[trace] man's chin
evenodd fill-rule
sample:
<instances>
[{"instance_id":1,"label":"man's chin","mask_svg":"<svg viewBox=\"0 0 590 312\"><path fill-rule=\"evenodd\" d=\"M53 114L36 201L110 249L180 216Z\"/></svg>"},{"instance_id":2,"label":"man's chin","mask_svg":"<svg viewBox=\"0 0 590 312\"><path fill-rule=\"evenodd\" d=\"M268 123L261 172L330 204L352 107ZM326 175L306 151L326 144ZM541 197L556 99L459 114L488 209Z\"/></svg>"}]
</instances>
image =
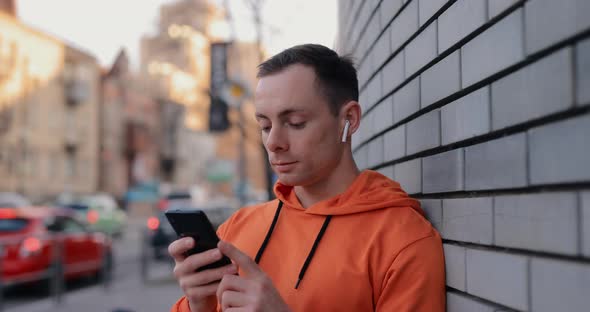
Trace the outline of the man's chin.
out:
<instances>
[{"instance_id":1,"label":"man's chin","mask_svg":"<svg viewBox=\"0 0 590 312\"><path fill-rule=\"evenodd\" d=\"M300 177L296 175L290 174L281 174L278 176L278 180L279 180L281 184L288 186L300 186L305 184L305 180Z\"/></svg>"}]
</instances>

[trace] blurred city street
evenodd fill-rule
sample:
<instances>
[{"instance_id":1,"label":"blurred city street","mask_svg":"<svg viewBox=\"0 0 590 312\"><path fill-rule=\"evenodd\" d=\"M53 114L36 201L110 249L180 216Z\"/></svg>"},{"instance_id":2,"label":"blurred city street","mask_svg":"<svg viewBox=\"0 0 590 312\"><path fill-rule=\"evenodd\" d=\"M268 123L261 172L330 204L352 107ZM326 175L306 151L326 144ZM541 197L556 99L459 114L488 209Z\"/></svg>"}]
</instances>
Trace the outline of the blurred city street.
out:
<instances>
[{"instance_id":1,"label":"blurred city street","mask_svg":"<svg viewBox=\"0 0 590 312\"><path fill-rule=\"evenodd\" d=\"M50 2L35 0L0 0L0 295L0 311L167 311L183 293L173 278L167 247L176 236L164 216L166 209L203 209L216 228L241 206L256 204L272 197L272 187L276 179L269 166L254 113L253 91L256 83L256 67L262 60L296 42L302 43L310 39L295 34L303 29L287 13L308 11L320 22L326 20L325 14L307 9L303 2L228 1L214 0L160 0L136 2L59 0ZM332 24L316 40L329 45L334 39L336 28L336 0L324 2Z\"/></svg>"},{"instance_id":2,"label":"blurred city street","mask_svg":"<svg viewBox=\"0 0 590 312\"><path fill-rule=\"evenodd\" d=\"M590 304L590 39L590 0L117 0L0 0L0 312L133 312L168 311L183 294L174 276L167 248L178 236L173 226L185 225L179 236L204 237L198 230L206 229L214 247L217 242L213 230L244 206L218 235L254 256L263 273L278 274L271 281L286 287L287 264L267 256L260 262L264 247L280 256L304 255L305 235L310 236L311 251L302 269L290 262L300 273L298 286L309 264L311 274L325 274L311 262L317 246L316 262L329 245L335 253L324 259L351 259L349 249L370 263L332 271L370 284L362 301L376 310L384 293L401 300L415 287L393 281L409 269L415 281L428 281L417 261L439 259L411 255L419 240L410 240L413 232L438 238L432 250L442 254L439 292L449 312L496 311L587 311ZM395 189L400 206L412 206L412 220L385 218L344 229L340 220L354 220L365 200L377 211L392 208L379 206L390 197L374 196L382 189ZM395 235L371 234L380 244L367 243L361 254L350 240L319 244L320 238L334 239L334 228L362 238L363 228L392 230ZM354 178L366 173L386 181L373 189ZM284 297L308 308L297 286ZM311 226L320 217L326 220L316 237ZM317 280L332 282L338 299L341 283L321 276ZM406 232L405 226L416 223L428 230ZM313 285L311 300L324 300ZM412 262L398 271L398 258ZM295 215L311 221L300 227ZM390 261L377 266L372 257ZM179 221L165 215L174 209ZM317 212L327 202L332 210ZM277 205L275 217L266 208ZM351 173L334 174L346 166Z\"/></svg>"},{"instance_id":3,"label":"blurred city street","mask_svg":"<svg viewBox=\"0 0 590 312\"><path fill-rule=\"evenodd\" d=\"M60 302L56 302L54 298L34 292L30 293L23 293L7 292L3 311L27 312L76 311L100 312L115 311L167 311L170 307L182 294L179 288L172 277L172 263L165 261L151 261L148 265L148 272L147 281L143 280L140 267L141 241L140 231L145 227L142 222L129 225L123 237L115 242L115 255L116 259L113 279L107 287L103 284L90 281L79 281L70 283Z\"/></svg>"}]
</instances>

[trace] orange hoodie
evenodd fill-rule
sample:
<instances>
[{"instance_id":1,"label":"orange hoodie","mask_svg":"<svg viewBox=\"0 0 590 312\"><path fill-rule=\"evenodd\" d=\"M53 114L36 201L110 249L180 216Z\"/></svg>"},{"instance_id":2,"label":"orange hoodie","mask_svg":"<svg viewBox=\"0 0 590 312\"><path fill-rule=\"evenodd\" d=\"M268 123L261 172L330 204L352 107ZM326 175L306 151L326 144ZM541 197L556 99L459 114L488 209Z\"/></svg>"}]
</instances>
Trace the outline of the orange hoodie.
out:
<instances>
[{"instance_id":1,"label":"orange hoodie","mask_svg":"<svg viewBox=\"0 0 590 312\"><path fill-rule=\"evenodd\" d=\"M445 284L443 250L440 236L424 217L418 201L411 198L401 189L399 184L374 171L366 170L361 173L344 193L317 203L305 209L301 205L292 187L277 183L274 188L278 199L259 205L241 209L223 224L218 231L220 238L230 242L254 259L265 239L278 210L278 218L267 244L260 257L259 266L271 279L285 301L293 311L445 311ZM184 296L172 308L171 312L189 312L188 302ZM309 263L306 270L302 270L307 259ZM310 251L317 241L315 252ZM282 209L277 209L281 201Z\"/></svg>"}]
</instances>

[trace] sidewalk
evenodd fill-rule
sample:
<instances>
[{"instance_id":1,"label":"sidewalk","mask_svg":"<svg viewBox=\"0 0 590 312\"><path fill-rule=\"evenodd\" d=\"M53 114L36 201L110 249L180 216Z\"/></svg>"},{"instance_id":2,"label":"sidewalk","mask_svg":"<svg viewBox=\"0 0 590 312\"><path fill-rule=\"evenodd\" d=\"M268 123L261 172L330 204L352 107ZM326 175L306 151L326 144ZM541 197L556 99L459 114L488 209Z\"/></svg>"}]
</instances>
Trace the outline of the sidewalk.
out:
<instances>
[{"instance_id":1,"label":"sidewalk","mask_svg":"<svg viewBox=\"0 0 590 312\"><path fill-rule=\"evenodd\" d=\"M65 294L62 301L59 305L49 299L27 306L25 311L32 312L52 312L56 311L65 312L77 312L81 311L88 312L109 312L118 309L125 311L141 312L156 311L168 311L173 304L182 294L178 286L170 276L171 272L169 265L163 264L154 267L150 274L150 282L147 284L143 284L138 274L132 274L123 280L115 283L109 289L105 289L100 285L70 293Z\"/></svg>"}]
</instances>

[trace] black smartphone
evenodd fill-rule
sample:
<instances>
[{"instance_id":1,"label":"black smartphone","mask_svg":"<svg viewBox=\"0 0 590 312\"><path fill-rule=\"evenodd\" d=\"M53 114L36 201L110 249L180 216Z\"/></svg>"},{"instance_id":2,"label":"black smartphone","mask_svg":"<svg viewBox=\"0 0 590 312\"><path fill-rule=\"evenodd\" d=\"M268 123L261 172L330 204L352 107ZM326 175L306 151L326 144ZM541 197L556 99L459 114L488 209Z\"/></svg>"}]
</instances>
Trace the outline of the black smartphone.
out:
<instances>
[{"instance_id":1,"label":"black smartphone","mask_svg":"<svg viewBox=\"0 0 590 312\"><path fill-rule=\"evenodd\" d=\"M169 222L179 237L192 237L195 242L195 246L184 254L187 257L194 254L203 252L217 247L219 240L214 228L204 211L198 210L179 209L177 210L169 210L165 212L165 214ZM231 264L231 260L224 255L223 258L213 263L197 269L197 271L201 271L209 269L216 268Z\"/></svg>"}]
</instances>

